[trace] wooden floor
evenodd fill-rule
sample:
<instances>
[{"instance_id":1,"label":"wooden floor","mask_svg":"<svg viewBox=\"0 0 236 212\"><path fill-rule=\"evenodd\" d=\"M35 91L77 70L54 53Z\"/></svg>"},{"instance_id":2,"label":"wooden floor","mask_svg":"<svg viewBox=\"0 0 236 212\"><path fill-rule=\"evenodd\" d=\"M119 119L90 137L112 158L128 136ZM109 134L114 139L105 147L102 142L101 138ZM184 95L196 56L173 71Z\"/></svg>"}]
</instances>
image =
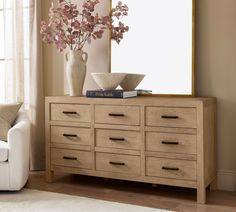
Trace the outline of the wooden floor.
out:
<instances>
[{"instance_id":1,"label":"wooden floor","mask_svg":"<svg viewBox=\"0 0 236 212\"><path fill-rule=\"evenodd\" d=\"M56 174L54 183L49 184L45 182L44 172L32 172L26 187L29 188L53 192L68 194L99 199L111 201L131 204L175 211L207 211L211 212L228 211L232 211L236 212L236 192L214 191L208 191L207 196L207 204L205 205L196 204L196 190L192 189L189 189L173 187L157 185L155 187L150 184L144 183L139 183L126 181L106 179L86 176L72 175Z\"/></svg>"}]
</instances>

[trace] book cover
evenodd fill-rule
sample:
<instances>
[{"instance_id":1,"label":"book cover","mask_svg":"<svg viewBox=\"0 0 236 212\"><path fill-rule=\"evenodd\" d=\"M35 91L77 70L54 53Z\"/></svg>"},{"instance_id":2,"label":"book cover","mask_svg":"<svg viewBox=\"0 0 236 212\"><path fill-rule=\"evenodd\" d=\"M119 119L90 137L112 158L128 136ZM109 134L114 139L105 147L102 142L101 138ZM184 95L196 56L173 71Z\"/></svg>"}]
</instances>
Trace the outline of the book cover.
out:
<instances>
[{"instance_id":1,"label":"book cover","mask_svg":"<svg viewBox=\"0 0 236 212\"><path fill-rule=\"evenodd\" d=\"M131 91L115 90L87 90L86 93L86 97L95 98L125 98L136 97L137 95L137 91Z\"/></svg>"}]
</instances>

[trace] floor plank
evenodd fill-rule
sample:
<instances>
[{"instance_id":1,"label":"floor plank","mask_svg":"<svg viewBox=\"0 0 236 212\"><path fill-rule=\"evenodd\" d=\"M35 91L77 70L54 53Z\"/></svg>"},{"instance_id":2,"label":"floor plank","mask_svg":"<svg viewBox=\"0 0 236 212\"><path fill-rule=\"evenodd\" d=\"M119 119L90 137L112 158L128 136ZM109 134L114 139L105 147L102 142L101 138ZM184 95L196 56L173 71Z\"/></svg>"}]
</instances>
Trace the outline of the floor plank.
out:
<instances>
[{"instance_id":1,"label":"floor plank","mask_svg":"<svg viewBox=\"0 0 236 212\"><path fill-rule=\"evenodd\" d=\"M236 211L236 192L216 191L207 191L207 204L201 205L196 203L196 190L190 189L159 185L153 186L150 184L108 179L110 180L101 178L85 176L75 175L56 174L54 182L50 184L45 182L45 172L31 172L29 180L26 186L28 188L36 189L40 190L74 195L99 199L118 202L163 209L178 211L201 211L206 212Z\"/></svg>"}]
</instances>

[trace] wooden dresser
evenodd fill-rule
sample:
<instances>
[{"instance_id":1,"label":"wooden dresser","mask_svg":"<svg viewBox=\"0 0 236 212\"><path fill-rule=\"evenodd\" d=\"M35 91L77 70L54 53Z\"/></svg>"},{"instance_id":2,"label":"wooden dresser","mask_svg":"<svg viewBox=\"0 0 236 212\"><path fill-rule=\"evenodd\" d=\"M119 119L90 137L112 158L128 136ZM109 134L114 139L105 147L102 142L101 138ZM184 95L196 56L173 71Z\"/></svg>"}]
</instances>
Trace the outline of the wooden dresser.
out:
<instances>
[{"instance_id":1,"label":"wooden dresser","mask_svg":"<svg viewBox=\"0 0 236 212\"><path fill-rule=\"evenodd\" d=\"M216 102L214 98L183 98L161 97L142 97L127 99L106 99L79 97L72 97L64 96L62 97L46 97L46 159L47 181L51 183L54 172L62 172L118 179L128 180L193 188L197 188L197 199L199 203L205 203L206 199L206 187L213 184L216 177L216 156L215 121Z\"/></svg>"}]
</instances>

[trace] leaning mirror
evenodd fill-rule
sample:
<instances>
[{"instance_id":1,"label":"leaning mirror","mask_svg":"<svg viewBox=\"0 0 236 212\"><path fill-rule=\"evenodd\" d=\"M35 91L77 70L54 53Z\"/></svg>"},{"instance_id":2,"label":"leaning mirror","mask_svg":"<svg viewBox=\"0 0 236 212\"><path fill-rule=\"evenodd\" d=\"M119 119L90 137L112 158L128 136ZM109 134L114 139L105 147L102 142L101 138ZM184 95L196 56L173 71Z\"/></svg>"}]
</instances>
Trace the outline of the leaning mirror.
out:
<instances>
[{"instance_id":1,"label":"leaning mirror","mask_svg":"<svg viewBox=\"0 0 236 212\"><path fill-rule=\"evenodd\" d=\"M146 74L146 76L136 89L152 90L152 94L169 95L194 95L194 10L195 0L147 0L143 1L131 0L122 1L129 6L129 15L122 20L129 26L129 31L125 33L124 38L118 46L115 42L111 42L110 49L110 72L121 72ZM119 0L112 0L112 6L115 6Z\"/></svg>"}]
</instances>

